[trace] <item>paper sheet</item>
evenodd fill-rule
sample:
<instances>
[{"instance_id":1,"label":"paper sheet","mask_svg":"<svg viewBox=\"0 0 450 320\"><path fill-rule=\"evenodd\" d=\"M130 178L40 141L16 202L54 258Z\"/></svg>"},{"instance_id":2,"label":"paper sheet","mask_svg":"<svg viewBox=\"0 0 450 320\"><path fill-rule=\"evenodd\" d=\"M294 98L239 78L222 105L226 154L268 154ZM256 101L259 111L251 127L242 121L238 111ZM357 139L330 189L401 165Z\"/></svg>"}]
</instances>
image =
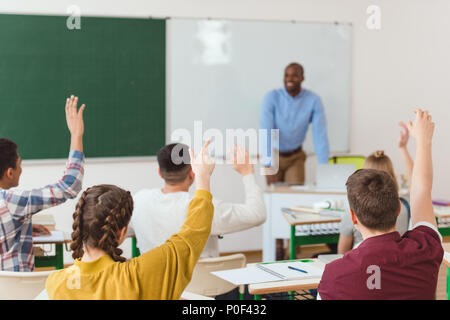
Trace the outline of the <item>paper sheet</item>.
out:
<instances>
[{"instance_id":1,"label":"paper sheet","mask_svg":"<svg viewBox=\"0 0 450 320\"><path fill-rule=\"evenodd\" d=\"M258 283L276 281L280 281L283 280L263 270L256 267L257 266L248 267L244 268L234 269L212 272L211 273L219 277L236 285Z\"/></svg>"},{"instance_id":2,"label":"paper sheet","mask_svg":"<svg viewBox=\"0 0 450 320\"><path fill-rule=\"evenodd\" d=\"M51 233L51 235L45 235L33 237L33 241L36 242L63 242L64 240L64 235L62 231L50 231Z\"/></svg>"}]
</instances>

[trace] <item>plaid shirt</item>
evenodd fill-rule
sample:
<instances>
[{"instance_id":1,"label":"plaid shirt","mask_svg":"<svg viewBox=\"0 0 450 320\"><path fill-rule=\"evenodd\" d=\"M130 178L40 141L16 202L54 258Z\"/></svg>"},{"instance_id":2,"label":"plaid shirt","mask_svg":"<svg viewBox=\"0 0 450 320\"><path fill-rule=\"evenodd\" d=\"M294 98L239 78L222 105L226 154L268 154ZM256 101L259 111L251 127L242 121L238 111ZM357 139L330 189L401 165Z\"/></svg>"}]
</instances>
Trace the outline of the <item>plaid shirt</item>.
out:
<instances>
[{"instance_id":1,"label":"plaid shirt","mask_svg":"<svg viewBox=\"0 0 450 320\"><path fill-rule=\"evenodd\" d=\"M39 189L34 189L30 191L10 190L6 190L0 189L0 270L9 271L33 271L34 267L34 261L32 231L32 215L44 209L61 204L68 199L75 198L82 188L84 155L81 151L72 150L69 155L63 178L55 184L49 185Z\"/></svg>"}]
</instances>

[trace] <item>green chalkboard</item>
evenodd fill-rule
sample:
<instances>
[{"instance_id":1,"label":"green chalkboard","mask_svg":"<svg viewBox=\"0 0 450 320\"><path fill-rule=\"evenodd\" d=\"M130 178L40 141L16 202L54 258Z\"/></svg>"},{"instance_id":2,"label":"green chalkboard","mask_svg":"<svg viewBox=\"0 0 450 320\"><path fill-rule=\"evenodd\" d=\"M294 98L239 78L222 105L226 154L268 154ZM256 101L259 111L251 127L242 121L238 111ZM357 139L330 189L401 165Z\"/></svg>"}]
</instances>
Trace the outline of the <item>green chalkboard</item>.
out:
<instances>
[{"instance_id":1,"label":"green chalkboard","mask_svg":"<svg viewBox=\"0 0 450 320\"><path fill-rule=\"evenodd\" d=\"M67 157L69 148L69 133L66 126L64 108L66 98L72 94L79 96L79 105L86 104L84 149L86 157L111 157L155 155L157 151L165 142L165 21L158 19L141 19L81 17L79 29L69 30L65 16L0 15L0 137L7 137L19 144L19 152L23 159L50 159Z\"/></svg>"}]
</instances>

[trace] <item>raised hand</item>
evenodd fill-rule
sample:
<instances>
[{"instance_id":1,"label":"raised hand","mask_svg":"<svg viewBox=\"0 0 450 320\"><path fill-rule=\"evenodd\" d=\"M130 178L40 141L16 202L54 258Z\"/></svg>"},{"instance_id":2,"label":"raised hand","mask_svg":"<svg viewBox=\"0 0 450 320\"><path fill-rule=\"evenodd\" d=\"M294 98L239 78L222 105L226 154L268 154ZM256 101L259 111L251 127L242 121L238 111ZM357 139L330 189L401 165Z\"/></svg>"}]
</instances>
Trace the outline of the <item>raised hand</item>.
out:
<instances>
[{"instance_id":1,"label":"raised hand","mask_svg":"<svg viewBox=\"0 0 450 320\"><path fill-rule=\"evenodd\" d=\"M77 110L78 97L72 95L70 98L67 98L65 108L67 125L72 136L82 136L84 132L83 112L85 108L84 104Z\"/></svg>"},{"instance_id":2,"label":"raised hand","mask_svg":"<svg viewBox=\"0 0 450 320\"><path fill-rule=\"evenodd\" d=\"M235 150L230 150L230 159L232 164L232 168L238 172L240 174L244 176L250 174L254 173L254 169L253 164L250 163L250 158L246 148L236 145L235 144L234 149Z\"/></svg>"},{"instance_id":3,"label":"raised hand","mask_svg":"<svg viewBox=\"0 0 450 320\"><path fill-rule=\"evenodd\" d=\"M403 148L406 147L409 139L409 131L407 125L403 122L399 122L398 124L402 129L400 130L400 134L398 142L398 146L399 148Z\"/></svg>"},{"instance_id":4,"label":"raised hand","mask_svg":"<svg viewBox=\"0 0 450 320\"><path fill-rule=\"evenodd\" d=\"M191 162L191 166L193 171L195 175L196 183L196 188L199 189L209 190L210 188L209 181L210 183L210 177L214 169L215 165L214 161L211 158L208 151L208 147L211 141L207 140L203 146L200 152L197 156L194 155L194 151L190 148L189 151Z\"/></svg>"},{"instance_id":5,"label":"raised hand","mask_svg":"<svg viewBox=\"0 0 450 320\"><path fill-rule=\"evenodd\" d=\"M417 108L414 112L416 114L416 118L414 122L410 121L408 123L408 128L412 136L419 142L424 142L431 143L435 125L432 121L432 117L427 112Z\"/></svg>"}]
</instances>

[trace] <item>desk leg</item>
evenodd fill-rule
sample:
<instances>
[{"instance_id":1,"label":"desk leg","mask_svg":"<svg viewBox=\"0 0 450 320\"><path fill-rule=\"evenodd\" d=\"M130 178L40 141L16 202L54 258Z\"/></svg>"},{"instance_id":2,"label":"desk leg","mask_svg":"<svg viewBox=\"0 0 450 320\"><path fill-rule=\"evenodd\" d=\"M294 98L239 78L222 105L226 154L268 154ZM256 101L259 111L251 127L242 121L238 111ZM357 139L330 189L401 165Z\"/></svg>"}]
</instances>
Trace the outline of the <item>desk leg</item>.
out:
<instances>
[{"instance_id":1,"label":"desk leg","mask_svg":"<svg viewBox=\"0 0 450 320\"><path fill-rule=\"evenodd\" d=\"M290 245L290 260L292 260L296 259L296 238L295 234L296 228L295 226L291 225ZM292 291L290 292L289 293L289 298L290 300L294 300L293 296L294 292Z\"/></svg>"},{"instance_id":2,"label":"desk leg","mask_svg":"<svg viewBox=\"0 0 450 320\"><path fill-rule=\"evenodd\" d=\"M61 243L57 243L59 244L55 244L55 249L56 263L55 267L58 271L59 270L64 268L64 259L63 248L63 244Z\"/></svg>"},{"instance_id":3,"label":"desk leg","mask_svg":"<svg viewBox=\"0 0 450 320\"><path fill-rule=\"evenodd\" d=\"M296 230L295 226L291 225L290 245L290 259L292 260L296 258L296 245L295 230Z\"/></svg>"}]
</instances>

